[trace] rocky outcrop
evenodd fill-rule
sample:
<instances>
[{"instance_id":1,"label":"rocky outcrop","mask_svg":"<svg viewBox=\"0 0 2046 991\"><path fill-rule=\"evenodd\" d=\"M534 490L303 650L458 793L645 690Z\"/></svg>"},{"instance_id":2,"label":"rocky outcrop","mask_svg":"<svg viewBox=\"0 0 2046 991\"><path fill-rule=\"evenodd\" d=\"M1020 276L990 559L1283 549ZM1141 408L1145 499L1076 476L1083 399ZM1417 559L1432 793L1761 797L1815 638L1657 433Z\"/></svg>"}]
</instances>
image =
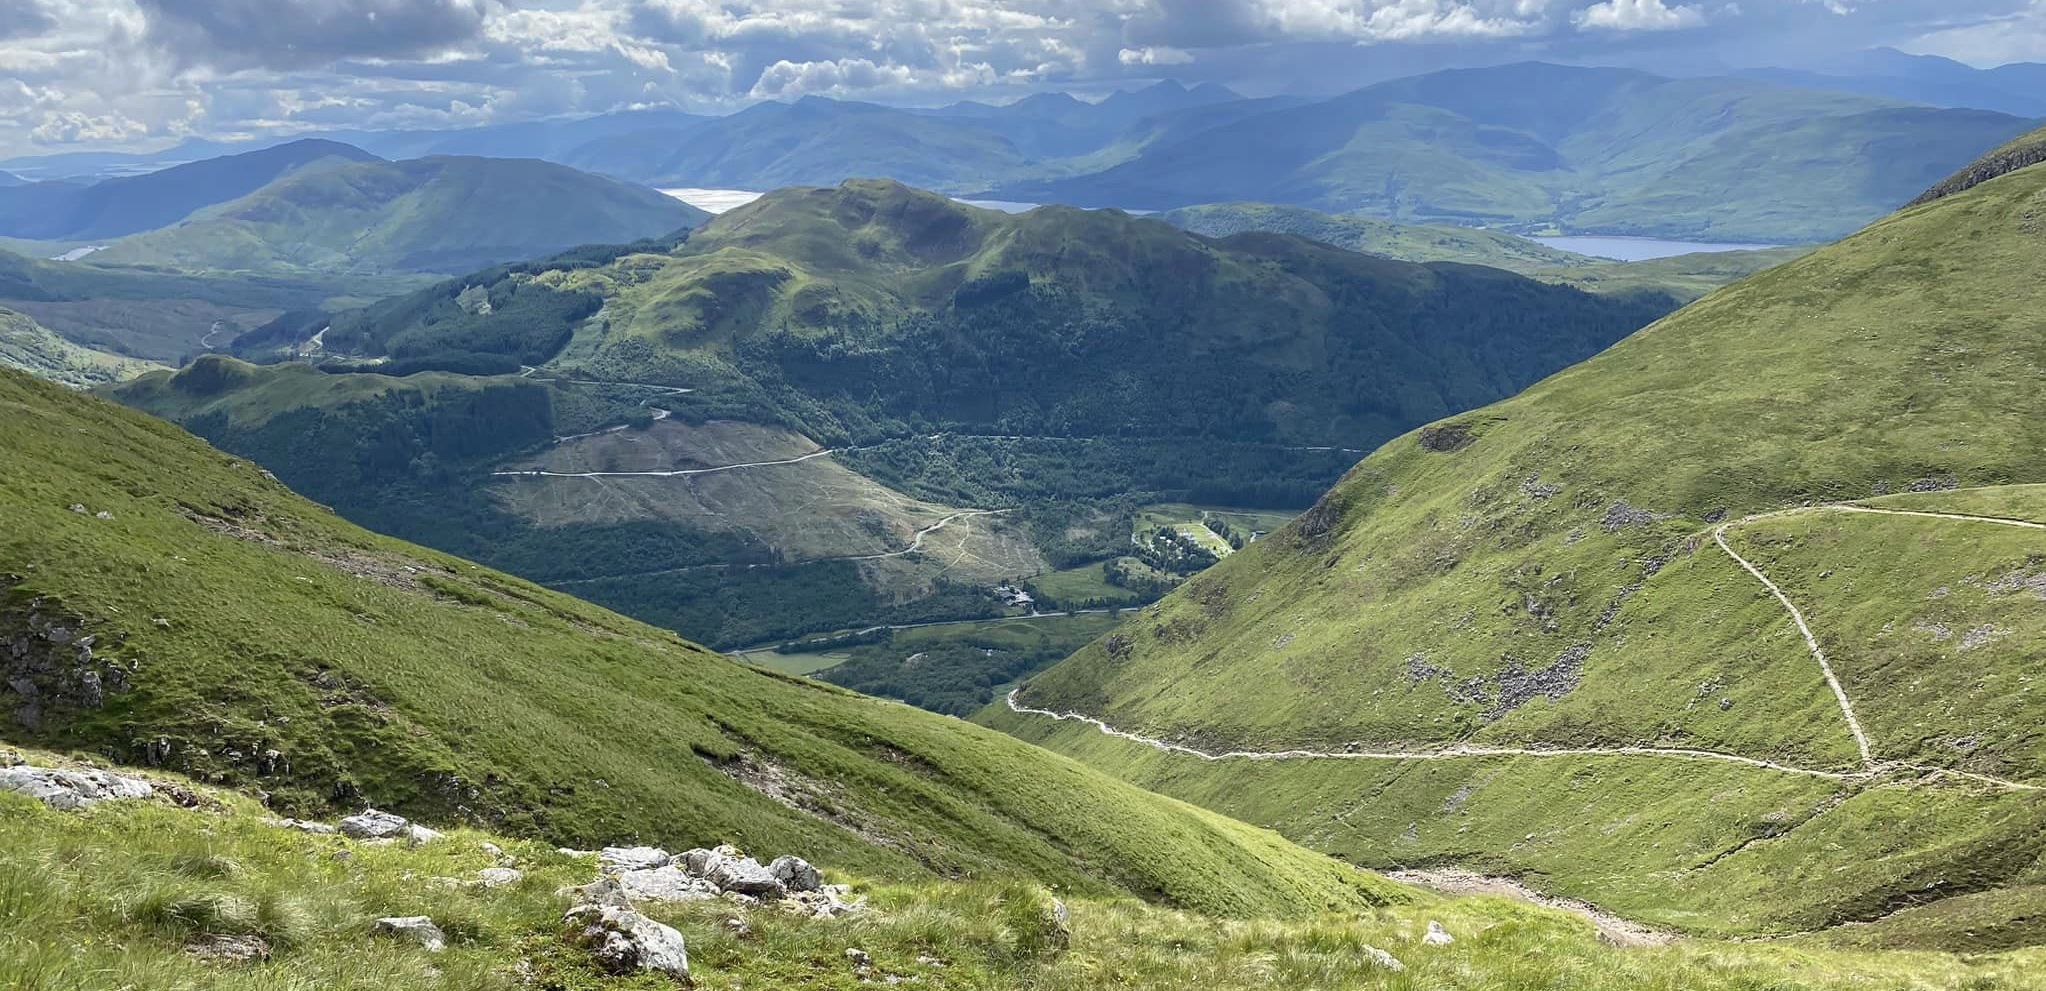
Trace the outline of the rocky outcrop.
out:
<instances>
[{"instance_id":1,"label":"rocky outcrop","mask_svg":"<svg viewBox=\"0 0 2046 991\"><path fill-rule=\"evenodd\" d=\"M15 607L0 606L0 705L9 705L14 722L29 730L41 729L52 709L92 710L102 708L108 695L128 691L132 670L121 662L101 655L99 637L86 633L84 621L65 612L55 600L40 596Z\"/></svg>"},{"instance_id":2,"label":"rocky outcrop","mask_svg":"<svg viewBox=\"0 0 2046 991\"><path fill-rule=\"evenodd\" d=\"M20 793L39 800L57 810L74 811L108 800L149 798L155 790L147 781L99 770L64 770L23 765L0 769L0 791Z\"/></svg>"},{"instance_id":3,"label":"rocky outcrop","mask_svg":"<svg viewBox=\"0 0 2046 991\"><path fill-rule=\"evenodd\" d=\"M651 847L606 847L599 853L600 873L613 874L625 871L654 869L666 865L671 858L667 851Z\"/></svg>"},{"instance_id":4,"label":"rocky outcrop","mask_svg":"<svg viewBox=\"0 0 2046 991\"><path fill-rule=\"evenodd\" d=\"M671 864L656 868L621 872L616 877L616 882L628 899L635 901L677 902L715 899L721 894L720 889L709 880L693 876L681 868Z\"/></svg>"},{"instance_id":5,"label":"rocky outcrop","mask_svg":"<svg viewBox=\"0 0 2046 991\"><path fill-rule=\"evenodd\" d=\"M790 892L811 892L819 890L823 884L820 872L801 858L785 855L774 860L769 867L770 873Z\"/></svg>"}]
</instances>

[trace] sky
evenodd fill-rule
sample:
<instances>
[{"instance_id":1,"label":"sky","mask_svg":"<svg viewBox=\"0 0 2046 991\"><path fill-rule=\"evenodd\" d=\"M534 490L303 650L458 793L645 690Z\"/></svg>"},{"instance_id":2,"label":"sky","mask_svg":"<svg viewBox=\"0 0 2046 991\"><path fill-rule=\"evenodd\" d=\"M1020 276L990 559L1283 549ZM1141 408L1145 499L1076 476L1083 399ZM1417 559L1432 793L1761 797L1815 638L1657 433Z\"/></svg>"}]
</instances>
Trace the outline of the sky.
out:
<instances>
[{"instance_id":1,"label":"sky","mask_svg":"<svg viewBox=\"0 0 2046 991\"><path fill-rule=\"evenodd\" d=\"M1805 67L1872 45L1947 56L1980 66L2046 58L2046 0L0 0L0 157L102 148L155 148L195 136L229 140L348 128L454 127L653 106L722 114L761 100L817 95L909 105L938 105L966 97L999 101L1044 89L1097 95L1159 79L1223 83L1249 95L1332 93L1413 72L1532 59L1629 66L1690 75L1758 65Z\"/></svg>"}]
</instances>

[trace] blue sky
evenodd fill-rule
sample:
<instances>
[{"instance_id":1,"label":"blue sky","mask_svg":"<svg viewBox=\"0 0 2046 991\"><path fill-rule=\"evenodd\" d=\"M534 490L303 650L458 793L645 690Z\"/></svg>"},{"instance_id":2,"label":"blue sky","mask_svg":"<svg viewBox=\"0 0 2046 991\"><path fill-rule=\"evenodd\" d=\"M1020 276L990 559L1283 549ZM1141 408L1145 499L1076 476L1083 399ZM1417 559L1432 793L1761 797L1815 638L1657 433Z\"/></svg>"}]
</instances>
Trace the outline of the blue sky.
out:
<instances>
[{"instance_id":1,"label":"blue sky","mask_svg":"<svg viewBox=\"0 0 2046 991\"><path fill-rule=\"evenodd\" d=\"M441 127L652 105L721 113L760 100L819 95L929 106L967 97L1001 100L1044 88L1094 93L1163 78L1224 83L1250 94L1334 92L1413 71L1539 58L1695 73L1759 65L1806 65L1852 50L1883 44L1984 65L2046 58L2046 0L0 0L0 155L168 144L189 136L240 137L343 127Z\"/></svg>"}]
</instances>

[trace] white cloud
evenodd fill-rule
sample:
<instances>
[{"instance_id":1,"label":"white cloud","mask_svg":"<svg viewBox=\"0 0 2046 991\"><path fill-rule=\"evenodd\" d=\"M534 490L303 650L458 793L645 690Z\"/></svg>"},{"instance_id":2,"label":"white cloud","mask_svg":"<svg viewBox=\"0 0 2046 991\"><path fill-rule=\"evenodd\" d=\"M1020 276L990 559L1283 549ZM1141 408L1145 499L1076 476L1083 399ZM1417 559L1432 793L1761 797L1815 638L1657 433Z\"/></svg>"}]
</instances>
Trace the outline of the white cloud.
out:
<instances>
[{"instance_id":1,"label":"white cloud","mask_svg":"<svg viewBox=\"0 0 2046 991\"><path fill-rule=\"evenodd\" d=\"M1123 66L1152 66L1185 64L1194 61L1194 56L1189 52L1168 46L1147 46L1139 49L1124 48L1119 51L1118 60Z\"/></svg>"},{"instance_id":2,"label":"white cloud","mask_svg":"<svg viewBox=\"0 0 2046 991\"><path fill-rule=\"evenodd\" d=\"M1573 22L1583 29L1627 32L1632 31L1663 31L1700 27L1708 20L1700 7L1691 5L1669 6L1662 0L1605 0L1575 13Z\"/></svg>"},{"instance_id":3,"label":"white cloud","mask_svg":"<svg viewBox=\"0 0 2046 991\"><path fill-rule=\"evenodd\" d=\"M761 98L785 98L808 95L850 95L882 88L906 86L914 81L915 74L905 66L879 65L869 59L839 59L841 60L794 62L786 60L777 61L762 72L749 94Z\"/></svg>"}]
</instances>

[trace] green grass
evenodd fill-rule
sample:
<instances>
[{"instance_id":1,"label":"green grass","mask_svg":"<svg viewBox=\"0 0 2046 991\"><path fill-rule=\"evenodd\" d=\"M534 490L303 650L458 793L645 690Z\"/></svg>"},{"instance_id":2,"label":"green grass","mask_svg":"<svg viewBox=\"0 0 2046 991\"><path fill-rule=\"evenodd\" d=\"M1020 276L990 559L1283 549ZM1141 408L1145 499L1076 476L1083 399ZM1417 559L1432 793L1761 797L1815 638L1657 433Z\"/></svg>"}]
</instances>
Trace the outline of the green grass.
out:
<instances>
[{"instance_id":1,"label":"green grass","mask_svg":"<svg viewBox=\"0 0 2046 991\"><path fill-rule=\"evenodd\" d=\"M1074 567L1033 576L1028 585L1044 599L1058 603L1101 601L1119 605L1141 603L1146 598L1139 593L1110 583L1105 579L1102 562L1095 562Z\"/></svg>"},{"instance_id":2,"label":"green grass","mask_svg":"<svg viewBox=\"0 0 2046 991\"><path fill-rule=\"evenodd\" d=\"M112 803L81 813L59 813L17 796L0 796L0 983L27 991L80 991L110 987L256 989L299 988L497 991L536 986L582 991L674 986L648 977L608 977L562 937L560 888L589 881L594 864L539 843L463 829L422 847L380 846L272 827L260 805L240 795L200 789L209 806L191 811L152 801ZM1654 948L1620 948L1601 943L1588 923L1562 913L1486 897L1452 899L1417 893L1405 901L1356 911L1295 918L1225 919L1015 882L895 882L830 871L868 901L869 911L832 921L798 919L771 907L744 908L720 901L639 907L684 934L696 986L706 988L856 988L864 985L845 957L847 947L870 955L874 979L911 978L920 986L955 989L1217 988L1497 989L1501 991L1727 991L1860 989L2010 991L2039 987L2040 951L1952 953L1689 941ZM449 935L449 948L438 955L371 935L373 919L390 915L427 915ZM183 952L186 944L212 935L259 936L271 946L268 960L244 964L199 961ZM525 877L500 889L451 885L496 862L483 843L499 845ZM1417 940L1432 920L1458 937L1450 947L1424 947ZM1393 953L1407 968L1397 975L1378 968L1367 955L1372 946ZM1054 895L1068 914L1058 922Z\"/></svg>"},{"instance_id":3,"label":"green grass","mask_svg":"<svg viewBox=\"0 0 2046 991\"><path fill-rule=\"evenodd\" d=\"M1957 485L1968 491L1909 496L1909 505L2007 516L2039 513L2037 489L1992 487L2046 481L2037 313L2046 305L2046 169L2028 168L1886 219L1858 235L1724 289L1523 394L1381 447L1295 525L1238 553L1133 621L1113 653L1099 643L1030 682L1025 699L1044 708L1083 710L1126 729L1215 749L1422 747L1464 740L1496 745L1698 747L1838 771L1859 764L1839 708L1781 606L1710 541L1715 522L1767 511ZM991 713L988 719L1150 785L1372 865L1465 860L1702 932L1784 932L1879 919L1917 903L2037 885L2046 795L1897 781L1844 790L1771 772L1647 758L1572 760L1450 762L1410 767L1353 761L1228 767L1109 748L1085 731ZM2046 551L2041 532L1961 522L1807 512L1734 527L1728 540L1774 577L1806 614L1873 738L1876 759L2041 782L2034 598L2027 584Z\"/></svg>"},{"instance_id":4,"label":"green grass","mask_svg":"<svg viewBox=\"0 0 2046 991\"><path fill-rule=\"evenodd\" d=\"M817 862L882 877L1028 877L1077 892L1135 891L1175 904L1246 914L1320 909L1393 896L1384 885L1268 834L1146 793L988 730L806 680L765 674L618 615L470 563L365 532L163 422L14 373L0 373L0 566L0 613L13 630L30 608L65 617L97 635L99 662L134 670L100 710L54 704L38 733L10 723L7 735L141 759L148 741L169 740L172 766L203 778L263 788L279 810L313 812L371 802L438 823L481 821L509 833L580 845L646 840L684 848L725 839L756 847L807 850ZM744 782L789 781L788 805Z\"/></svg>"}]
</instances>

